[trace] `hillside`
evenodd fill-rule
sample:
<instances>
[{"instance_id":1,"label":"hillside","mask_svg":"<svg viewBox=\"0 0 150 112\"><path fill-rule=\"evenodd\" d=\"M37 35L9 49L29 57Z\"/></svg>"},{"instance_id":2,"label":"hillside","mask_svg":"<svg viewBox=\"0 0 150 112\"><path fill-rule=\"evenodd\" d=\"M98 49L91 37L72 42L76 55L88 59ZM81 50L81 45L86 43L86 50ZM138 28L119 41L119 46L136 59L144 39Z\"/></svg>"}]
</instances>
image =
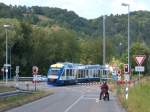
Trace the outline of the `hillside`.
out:
<instances>
[{"instance_id":1,"label":"hillside","mask_svg":"<svg viewBox=\"0 0 150 112\"><path fill-rule=\"evenodd\" d=\"M26 21L30 22L30 23L42 26L51 26L55 24L59 25L59 26L68 28L73 30L81 34L84 34L92 36L102 36L103 29L102 28L102 21L103 23L102 17L96 18L97 19L88 20L84 18L80 17L72 11L67 11L66 9L54 8L44 7L34 6L30 7L22 6L8 6L2 3L0 5L0 17L3 18L15 18ZM149 33L150 21L150 12L146 11L139 11L135 12L131 12L130 17L130 23L131 41L141 41L145 42L149 45L149 39L150 31ZM122 36L127 36L127 15L109 15L111 16L106 16L106 36L109 37L117 37L121 35Z\"/></svg>"},{"instance_id":2,"label":"hillside","mask_svg":"<svg viewBox=\"0 0 150 112\"><path fill-rule=\"evenodd\" d=\"M15 27L9 31L8 36L9 43L8 47L11 53L12 59L12 66L16 66L16 64L25 67L25 74L31 72L29 67L33 66L35 64L39 65L42 69L41 71L46 72L46 67L50 64L58 62L62 62L67 61L72 62L89 64L93 64L97 63L102 64L103 54L102 55L103 37L103 21L102 17L95 18L90 20L80 17L72 11L68 11L65 9L33 6L32 7L20 6L8 6L0 2L0 26L7 24L11 24ZM106 28L106 60L109 64L113 58L115 58L122 61L120 62L126 63L127 59L127 50L128 46L127 35L127 22L128 24L127 13L122 15L112 15L106 16L106 20L105 24ZM150 52L150 30L149 32L150 24L150 12L146 11L138 11L136 12L131 12L130 17L130 26L131 48L131 57L132 67L135 67L134 55L142 54L147 56L145 63L146 69L146 73L150 68L150 60L149 56ZM2 67L5 62L5 32L3 27L0 27L0 64Z\"/></svg>"}]
</instances>

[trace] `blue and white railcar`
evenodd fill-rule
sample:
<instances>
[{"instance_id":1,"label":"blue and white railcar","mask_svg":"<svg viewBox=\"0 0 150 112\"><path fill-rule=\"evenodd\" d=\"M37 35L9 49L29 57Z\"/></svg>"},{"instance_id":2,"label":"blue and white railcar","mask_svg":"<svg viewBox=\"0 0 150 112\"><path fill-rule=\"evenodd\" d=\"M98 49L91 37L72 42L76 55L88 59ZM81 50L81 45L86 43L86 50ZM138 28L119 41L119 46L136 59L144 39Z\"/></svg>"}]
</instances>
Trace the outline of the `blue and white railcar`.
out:
<instances>
[{"instance_id":1,"label":"blue and white railcar","mask_svg":"<svg viewBox=\"0 0 150 112\"><path fill-rule=\"evenodd\" d=\"M79 66L78 71L77 78L78 82L84 82L95 81L100 80L100 73L101 69L100 65L84 65L80 67Z\"/></svg>"},{"instance_id":2,"label":"blue and white railcar","mask_svg":"<svg viewBox=\"0 0 150 112\"><path fill-rule=\"evenodd\" d=\"M71 84L75 84L77 80L76 79L76 70L78 66L80 66L79 64L67 63L58 63L51 65L48 72L48 84L59 85Z\"/></svg>"},{"instance_id":3,"label":"blue and white railcar","mask_svg":"<svg viewBox=\"0 0 150 112\"><path fill-rule=\"evenodd\" d=\"M48 84L59 85L74 84L78 82L86 82L100 80L101 66L99 65L89 65L77 64L71 63L65 62L67 63L57 63L50 66L48 73Z\"/></svg>"}]
</instances>

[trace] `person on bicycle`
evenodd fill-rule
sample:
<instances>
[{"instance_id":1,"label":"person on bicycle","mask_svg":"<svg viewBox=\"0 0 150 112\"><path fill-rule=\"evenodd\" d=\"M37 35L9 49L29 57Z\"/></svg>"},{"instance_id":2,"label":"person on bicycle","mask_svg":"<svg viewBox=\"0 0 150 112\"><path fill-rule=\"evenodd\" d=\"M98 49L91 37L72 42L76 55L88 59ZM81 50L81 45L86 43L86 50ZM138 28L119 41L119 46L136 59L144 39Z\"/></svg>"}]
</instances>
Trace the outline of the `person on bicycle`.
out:
<instances>
[{"instance_id":1,"label":"person on bicycle","mask_svg":"<svg viewBox=\"0 0 150 112\"><path fill-rule=\"evenodd\" d=\"M101 100L103 94L105 94L109 95L108 90L109 88L106 81L105 80L101 86L101 90L99 100Z\"/></svg>"}]
</instances>

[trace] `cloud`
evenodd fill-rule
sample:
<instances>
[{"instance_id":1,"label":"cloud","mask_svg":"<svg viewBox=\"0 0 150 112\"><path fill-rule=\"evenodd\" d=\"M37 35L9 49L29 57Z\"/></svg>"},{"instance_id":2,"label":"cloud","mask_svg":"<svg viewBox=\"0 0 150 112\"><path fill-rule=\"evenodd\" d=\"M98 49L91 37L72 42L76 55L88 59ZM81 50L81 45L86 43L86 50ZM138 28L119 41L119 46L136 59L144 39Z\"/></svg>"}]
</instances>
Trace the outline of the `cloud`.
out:
<instances>
[{"instance_id":1,"label":"cloud","mask_svg":"<svg viewBox=\"0 0 150 112\"><path fill-rule=\"evenodd\" d=\"M79 0L81 1L77 0L0 0L3 2L7 4L18 5L24 5L31 6L36 5L41 6L58 7L63 9L67 9L73 11L79 15L79 16L84 17L89 19L90 18L94 18L98 17L102 15L117 14L127 13L128 9L122 6L121 7L121 3L126 3L130 4L130 9L131 11L140 10L150 10L149 6L150 2L149 0Z\"/></svg>"}]
</instances>

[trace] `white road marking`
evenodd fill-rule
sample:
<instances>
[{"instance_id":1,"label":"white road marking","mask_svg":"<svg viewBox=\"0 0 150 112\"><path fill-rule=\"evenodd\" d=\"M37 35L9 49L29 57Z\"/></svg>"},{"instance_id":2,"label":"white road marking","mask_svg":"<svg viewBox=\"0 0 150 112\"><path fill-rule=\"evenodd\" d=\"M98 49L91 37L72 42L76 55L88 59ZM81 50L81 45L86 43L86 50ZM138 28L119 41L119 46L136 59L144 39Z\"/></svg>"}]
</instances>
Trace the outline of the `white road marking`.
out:
<instances>
[{"instance_id":1,"label":"white road marking","mask_svg":"<svg viewBox=\"0 0 150 112\"><path fill-rule=\"evenodd\" d=\"M72 104L63 112L69 112L70 109L80 101L83 97L83 95L81 96Z\"/></svg>"},{"instance_id":2,"label":"white road marking","mask_svg":"<svg viewBox=\"0 0 150 112\"><path fill-rule=\"evenodd\" d=\"M98 98L82 98L85 100L96 100Z\"/></svg>"},{"instance_id":3,"label":"white road marking","mask_svg":"<svg viewBox=\"0 0 150 112\"><path fill-rule=\"evenodd\" d=\"M99 101L98 97L96 100L96 103L100 102Z\"/></svg>"}]
</instances>

